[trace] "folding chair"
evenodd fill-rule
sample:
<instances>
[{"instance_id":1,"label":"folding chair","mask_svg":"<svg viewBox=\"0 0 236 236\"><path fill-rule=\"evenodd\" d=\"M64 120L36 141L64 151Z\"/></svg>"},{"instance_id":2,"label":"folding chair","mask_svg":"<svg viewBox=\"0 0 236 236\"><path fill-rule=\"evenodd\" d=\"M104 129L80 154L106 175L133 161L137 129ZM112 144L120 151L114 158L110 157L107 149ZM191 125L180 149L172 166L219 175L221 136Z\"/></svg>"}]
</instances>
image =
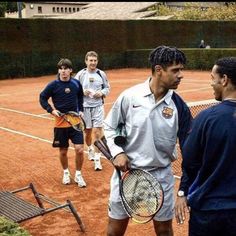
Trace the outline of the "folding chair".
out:
<instances>
[{"instance_id":1,"label":"folding chair","mask_svg":"<svg viewBox=\"0 0 236 236\"><path fill-rule=\"evenodd\" d=\"M12 191L0 191L0 215L5 217L13 221L18 223L38 216L43 215L62 208L67 211L72 213L80 227L81 231L85 233L85 227L80 217L75 208L70 200L67 200L65 204L61 204L56 202L42 194L36 191L34 185L30 182L29 186L19 189ZM28 189L31 189L36 200L38 204L38 206L31 203L27 201L16 195L16 193L21 192ZM43 204L43 200L44 201L55 207L45 208Z\"/></svg>"}]
</instances>

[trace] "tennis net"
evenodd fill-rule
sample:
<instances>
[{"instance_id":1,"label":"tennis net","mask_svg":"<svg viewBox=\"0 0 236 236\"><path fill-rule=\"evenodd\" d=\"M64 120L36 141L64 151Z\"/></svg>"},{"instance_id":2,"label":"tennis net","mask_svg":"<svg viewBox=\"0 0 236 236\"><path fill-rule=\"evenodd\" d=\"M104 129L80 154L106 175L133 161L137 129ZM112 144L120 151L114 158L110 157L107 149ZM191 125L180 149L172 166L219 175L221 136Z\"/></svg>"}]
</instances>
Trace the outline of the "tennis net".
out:
<instances>
[{"instance_id":1,"label":"tennis net","mask_svg":"<svg viewBox=\"0 0 236 236\"><path fill-rule=\"evenodd\" d=\"M203 110L219 103L219 102L213 99L209 100L202 101L194 102L187 103L188 107L189 107L193 117L196 117L197 114ZM179 179L182 173L181 168L182 157L181 154L180 149L178 144L177 146L177 153L178 157L176 161L173 162L172 166L173 172L175 176L175 177Z\"/></svg>"}]
</instances>

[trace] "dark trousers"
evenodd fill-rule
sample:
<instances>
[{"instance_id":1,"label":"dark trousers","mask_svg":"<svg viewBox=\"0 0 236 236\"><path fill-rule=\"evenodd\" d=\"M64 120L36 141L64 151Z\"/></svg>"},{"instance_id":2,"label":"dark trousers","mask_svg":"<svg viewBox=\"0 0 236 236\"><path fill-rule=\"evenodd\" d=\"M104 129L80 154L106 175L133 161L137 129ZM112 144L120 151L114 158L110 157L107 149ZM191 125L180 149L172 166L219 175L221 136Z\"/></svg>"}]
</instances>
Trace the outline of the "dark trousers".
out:
<instances>
[{"instance_id":1,"label":"dark trousers","mask_svg":"<svg viewBox=\"0 0 236 236\"><path fill-rule=\"evenodd\" d=\"M236 236L236 209L224 210L199 211L197 210L191 209L190 213L189 228L189 236Z\"/></svg>"}]
</instances>

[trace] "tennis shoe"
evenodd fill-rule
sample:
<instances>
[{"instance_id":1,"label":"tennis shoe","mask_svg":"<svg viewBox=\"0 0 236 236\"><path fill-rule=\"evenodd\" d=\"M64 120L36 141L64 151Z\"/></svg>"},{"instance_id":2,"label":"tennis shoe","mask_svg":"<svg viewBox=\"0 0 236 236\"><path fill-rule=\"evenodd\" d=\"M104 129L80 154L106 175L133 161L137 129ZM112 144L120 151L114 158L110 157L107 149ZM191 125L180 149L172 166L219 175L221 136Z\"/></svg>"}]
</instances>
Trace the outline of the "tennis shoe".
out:
<instances>
[{"instance_id":1,"label":"tennis shoe","mask_svg":"<svg viewBox=\"0 0 236 236\"><path fill-rule=\"evenodd\" d=\"M95 158L94 160L95 168L94 166L95 170L95 171L99 171L103 169L102 168L100 157L99 158Z\"/></svg>"},{"instance_id":2,"label":"tennis shoe","mask_svg":"<svg viewBox=\"0 0 236 236\"><path fill-rule=\"evenodd\" d=\"M95 156L94 149L93 148L89 148L88 151L88 159L91 161L93 161Z\"/></svg>"},{"instance_id":3,"label":"tennis shoe","mask_svg":"<svg viewBox=\"0 0 236 236\"><path fill-rule=\"evenodd\" d=\"M70 177L70 173L68 172L64 172L62 183L65 185L70 184L71 180Z\"/></svg>"},{"instance_id":4,"label":"tennis shoe","mask_svg":"<svg viewBox=\"0 0 236 236\"><path fill-rule=\"evenodd\" d=\"M86 184L81 174L80 175L76 175L74 179L74 180L78 185L78 187L82 187L80 188L85 187L86 187Z\"/></svg>"}]
</instances>

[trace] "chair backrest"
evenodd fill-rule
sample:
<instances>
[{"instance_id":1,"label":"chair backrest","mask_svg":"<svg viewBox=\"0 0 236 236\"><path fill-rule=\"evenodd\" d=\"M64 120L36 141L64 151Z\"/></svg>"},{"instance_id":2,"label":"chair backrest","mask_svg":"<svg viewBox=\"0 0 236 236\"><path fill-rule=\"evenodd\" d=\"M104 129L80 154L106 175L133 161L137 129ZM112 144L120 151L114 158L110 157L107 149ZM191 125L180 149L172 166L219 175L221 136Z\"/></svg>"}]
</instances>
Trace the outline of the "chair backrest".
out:
<instances>
[{"instance_id":1,"label":"chair backrest","mask_svg":"<svg viewBox=\"0 0 236 236\"><path fill-rule=\"evenodd\" d=\"M70 200L67 200L66 204L61 204L36 191L34 185L30 182L29 186L11 191L0 191L0 215L5 217L8 219L18 223L35 217L49 213L56 210L63 209L72 213L80 227L81 231L85 233L85 227L78 213ZM30 202L25 200L15 193L21 192L28 189L31 189L36 200L39 206L33 204ZM43 201L45 201L53 206L49 208L44 208Z\"/></svg>"}]
</instances>

